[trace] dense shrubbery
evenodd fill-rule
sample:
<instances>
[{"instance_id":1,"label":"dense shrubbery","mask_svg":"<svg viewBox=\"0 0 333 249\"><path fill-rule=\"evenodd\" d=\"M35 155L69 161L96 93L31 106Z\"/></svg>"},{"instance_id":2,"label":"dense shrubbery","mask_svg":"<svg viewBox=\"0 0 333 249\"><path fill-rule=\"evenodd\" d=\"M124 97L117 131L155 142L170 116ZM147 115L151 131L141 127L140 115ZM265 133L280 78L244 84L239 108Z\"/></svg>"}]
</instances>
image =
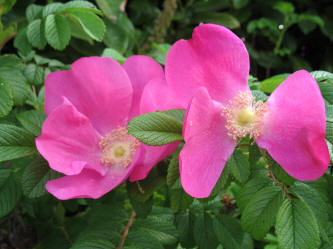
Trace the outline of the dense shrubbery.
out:
<instances>
[{"instance_id":1,"label":"dense shrubbery","mask_svg":"<svg viewBox=\"0 0 333 249\"><path fill-rule=\"evenodd\" d=\"M251 66L249 85L255 98L264 101L294 70L305 69L310 71L318 83L325 102L326 112L326 139L331 154L333 139L333 75L333 47L333 5L329 0L323 1L296 0L291 2L256 0L167 0L163 1L153 0L39 1L0 0L0 195L0 248L34 248L41 249L92 248L161 249L165 248L236 249L264 248L269 249L319 249L333 248L333 177L329 169L319 180L309 182L299 181L288 175L271 157L248 138L242 139L229 160L209 198L201 199L193 198L183 190L179 177L178 148L175 152L152 169L147 178L136 182L127 181L97 200L84 198L61 201L49 194L44 187L47 181L60 177L60 173L52 170L36 149L35 138L41 134L41 128L46 117L44 113L44 79L51 72L70 69L73 62L79 58L92 55L110 57L122 64L130 56L136 54L147 54L163 66L171 45L177 40L191 38L193 28L202 23L215 23L229 28L243 40L250 54ZM148 114L132 121L129 131L143 142L154 146L182 140L183 110L168 111ZM156 136L154 141L150 137L152 130Z\"/></svg>"}]
</instances>

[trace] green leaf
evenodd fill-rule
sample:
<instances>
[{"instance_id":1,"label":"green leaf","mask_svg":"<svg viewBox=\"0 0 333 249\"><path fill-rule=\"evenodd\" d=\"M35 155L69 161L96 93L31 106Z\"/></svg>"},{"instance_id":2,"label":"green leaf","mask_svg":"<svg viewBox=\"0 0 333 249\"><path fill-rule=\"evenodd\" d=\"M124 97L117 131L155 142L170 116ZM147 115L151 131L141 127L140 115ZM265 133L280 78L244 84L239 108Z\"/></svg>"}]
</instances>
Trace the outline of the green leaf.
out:
<instances>
[{"instance_id":1,"label":"green leaf","mask_svg":"<svg viewBox=\"0 0 333 249\"><path fill-rule=\"evenodd\" d=\"M16 180L14 176L11 176L7 178L7 179L2 185L0 188L0 218L10 213L16 206L21 196L21 191L19 183Z\"/></svg>"},{"instance_id":2,"label":"green leaf","mask_svg":"<svg viewBox=\"0 0 333 249\"><path fill-rule=\"evenodd\" d=\"M116 247L109 241L100 239L97 239L93 240L82 240L77 243L74 243L70 249L93 249L91 248L98 249L113 249Z\"/></svg>"},{"instance_id":3,"label":"green leaf","mask_svg":"<svg viewBox=\"0 0 333 249\"><path fill-rule=\"evenodd\" d=\"M333 122L326 122L326 136L325 138L331 143L333 143Z\"/></svg>"},{"instance_id":4,"label":"green leaf","mask_svg":"<svg viewBox=\"0 0 333 249\"><path fill-rule=\"evenodd\" d=\"M55 3L51 3L46 5L43 10L42 15L43 17L47 17L52 14L58 13L64 10L64 4L56 2Z\"/></svg>"},{"instance_id":5,"label":"green leaf","mask_svg":"<svg viewBox=\"0 0 333 249\"><path fill-rule=\"evenodd\" d=\"M318 70L320 71L312 71L311 74L315 79L318 83L321 82L325 83L326 82L328 81L326 80L333 80L333 73L331 73L326 71L322 71Z\"/></svg>"},{"instance_id":6,"label":"green leaf","mask_svg":"<svg viewBox=\"0 0 333 249\"><path fill-rule=\"evenodd\" d=\"M26 12L26 17L29 23L33 22L35 19L39 19L42 18L43 6L38 5L34 4L31 4L27 7Z\"/></svg>"},{"instance_id":7,"label":"green leaf","mask_svg":"<svg viewBox=\"0 0 333 249\"><path fill-rule=\"evenodd\" d=\"M147 235L148 234L151 236L146 236L146 238L148 237L152 237L156 239L157 241L163 245L172 245L177 243L178 232L173 224L173 220L164 219L163 217L156 215L151 215L144 219L137 219L133 225L133 230L138 230L145 231Z\"/></svg>"},{"instance_id":8,"label":"green leaf","mask_svg":"<svg viewBox=\"0 0 333 249\"><path fill-rule=\"evenodd\" d=\"M230 216L226 215L219 215L213 222L214 227L214 231L215 233L217 238L222 245L224 249L240 249L243 242L244 233L238 220Z\"/></svg>"},{"instance_id":9,"label":"green leaf","mask_svg":"<svg viewBox=\"0 0 333 249\"><path fill-rule=\"evenodd\" d=\"M6 181L9 177L11 173L11 169L0 169L0 187L2 187L2 186Z\"/></svg>"},{"instance_id":10,"label":"green leaf","mask_svg":"<svg viewBox=\"0 0 333 249\"><path fill-rule=\"evenodd\" d=\"M231 29L236 29L240 27L240 23L236 17L227 12L209 12L205 13L201 13L195 20L201 22L213 23L221 25Z\"/></svg>"},{"instance_id":11,"label":"green leaf","mask_svg":"<svg viewBox=\"0 0 333 249\"><path fill-rule=\"evenodd\" d=\"M311 14L305 13L298 15L298 21L309 21L316 24L321 27L325 26L324 25L324 22L322 18L318 15Z\"/></svg>"},{"instance_id":12,"label":"green leaf","mask_svg":"<svg viewBox=\"0 0 333 249\"><path fill-rule=\"evenodd\" d=\"M45 38L44 28L44 24L40 18L29 23L27 30L27 37L30 43L33 47L36 47L41 50L44 49L47 43L47 42Z\"/></svg>"},{"instance_id":13,"label":"green leaf","mask_svg":"<svg viewBox=\"0 0 333 249\"><path fill-rule=\"evenodd\" d=\"M28 97L32 92L30 89L25 77L23 75L20 70L14 67L6 66L1 66L1 63L0 66L0 78L5 81L11 86L13 91L13 95L14 105L23 105L26 100Z\"/></svg>"},{"instance_id":14,"label":"green leaf","mask_svg":"<svg viewBox=\"0 0 333 249\"><path fill-rule=\"evenodd\" d=\"M11 10L12 9L16 2L16 0L3 0L1 1L0 2L1 7L0 10L0 16L7 13L7 12Z\"/></svg>"},{"instance_id":15,"label":"green leaf","mask_svg":"<svg viewBox=\"0 0 333 249\"><path fill-rule=\"evenodd\" d=\"M45 33L47 42L55 49L59 50L63 50L68 44L70 40L71 35L70 30L70 26L68 21L64 16L60 15L54 15L52 14L47 16L45 23Z\"/></svg>"},{"instance_id":16,"label":"green leaf","mask_svg":"<svg viewBox=\"0 0 333 249\"><path fill-rule=\"evenodd\" d=\"M164 249L164 248L161 243L152 236L149 236L149 240L147 237L147 232L144 230L136 230L134 231L130 231L130 232L127 237L126 242L125 240L126 245L131 244L135 245L138 249Z\"/></svg>"},{"instance_id":17,"label":"green leaf","mask_svg":"<svg viewBox=\"0 0 333 249\"><path fill-rule=\"evenodd\" d=\"M28 82L32 85L42 85L45 77L43 68L34 64L30 64L25 68L24 73L25 75L28 80Z\"/></svg>"},{"instance_id":18,"label":"green leaf","mask_svg":"<svg viewBox=\"0 0 333 249\"><path fill-rule=\"evenodd\" d=\"M281 2L277 2L274 6L274 10L275 9L286 15L289 14L293 13L294 11L294 7L292 3L288 2L280 1Z\"/></svg>"},{"instance_id":19,"label":"green leaf","mask_svg":"<svg viewBox=\"0 0 333 249\"><path fill-rule=\"evenodd\" d=\"M248 204L245 208L242 214L241 220L242 226L245 231L249 233L256 239L262 239L268 232L270 228L274 225L276 216L279 209L283 201L284 197L284 193L280 187L274 186L268 186L256 193L250 200Z\"/></svg>"},{"instance_id":20,"label":"green leaf","mask_svg":"<svg viewBox=\"0 0 333 249\"><path fill-rule=\"evenodd\" d=\"M240 150L236 149L230 158L228 159L227 164L229 164L229 166L233 175L239 182L243 184L247 181L249 176L250 176L250 168L249 163L247 159Z\"/></svg>"},{"instance_id":21,"label":"green leaf","mask_svg":"<svg viewBox=\"0 0 333 249\"><path fill-rule=\"evenodd\" d=\"M111 1L105 0L96 0L96 2L98 6L103 12L106 17L112 20L114 20L117 16L121 10L120 11L120 6L123 1L124 0L115 0Z\"/></svg>"},{"instance_id":22,"label":"green leaf","mask_svg":"<svg viewBox=\"0 0 333 249\"><path fill-rule=\"evenodd\" d=\"M74 10L72 11L68 11L67 13L68 17L72 18L80 24L85 32L93 39L98 41L102 41L104 36L105 30L105 26L103 21L95 14L88 11L82 11Z\"/></svg>"},{"instance_id":23,"label":"green leaf","mask_svg":"<svg viewBox=\"0 0 333 249\"><path fill-rule=\"evenodd\" d=\"M258 90L251 90L252 95L254 96L256 101L260 101L260 100L264 102L268 99L268 96L264 93Z\"/></svg>"},{"instance_id":24,"label":"green leaf","mask_svg":"<svg viewBox=\"0 0 333 249\"><path fill-rule=\"evenodd\" d=\"M218 195L219 195L229 187L232 179L231 172L231 167L229 167L233 165L227 163L224 168L220 176L211 193L209 197L209 198L213 198Z\"/></svg>"},{"instance_id":25,"label":"green leaf","mask_svg":"<svg viewBox=\"0 0 333 249\"><path fill-rule=\"evenodd\" d=\"M299 199L293 198L292 200L286 199L280 209L277 215L276 224L276 232L278 239L279 249L311 249L318 248L320 242L318 225L317 224L313 213L307 204L303 201Z\"/></svg>"},{"instance_id":26,"label":"green leaf","mask_svg":"<svg viewBox=\"0 0 333 249\"><path fill-rule=\"evenodd\" d=\"M17 34L14 40L14 46L17 50L18 49L20 55L26 56L30 53L32 52L32 47L28 40L27 35L27 27L20 29Z\"/></svg>"},{"instance_id":27,"label":"green leaf","mask_svg":"<svg viewBox=\"0 0 333 249\"><path fill-rule=\"evenodd\" d=\"M136 117L131 120L127 128L129 134L133 135L137 138L142 142L146 144L155 146L164 145L177 141L183 141L182 132L182 122L178 120L170 114L163 112L158 111L144 114Z\"/></svg>"},{"instance_id":28,"label":"green leaf","mask_svg":"<svg viewBox=\"0 0 333 249\"><path fill-rule=\"evenodd\" d=\"M114 49L110 48L105 48L101 56L104 57L109 57L117 61L121 64L122 64L126 61L126 57L125 57L120 53Z\"/></svg>"},{"instance_id":29,"label":"green leaf","mask_svg":"<svg viewBox=\"0 0 333 249\"><path fill-rule=\"evenodd\" d=\"M182 247L187 248L193 248L195 245L193 234L194 219L193 215L189 212L187 212L183 214L181 213L176 215L175 219L175 223L178 231L179 233L179 240Z\"/></svg>"},{"instance_id":30,"label":"green leaf","mask_svg":"<svg viewBox=\"0 0 333 249\"><path fill-rule=\"evenodd\" d=\"M61 227L49 226L42 224L43 226L38 230L42 230L43 234L39 240L39 242L35 247L34 249L66 249L70 248L70 243L66 237L65 233Z\"/></svg>"},{"instance_id":31,"label":"green leaf","mask_svg":"<svg viewBox=\"0 0 333 249\"><path fill-rule=\"evenodd\" d=\"M261 157L261 153L259 148L256 143L254 143L249 146L249 163L251 167L254 167L258 161Z\"/></svg>"},{"instance_id":32,"label":"green leaf","mask_svg":"<svg viewBox=\"0 0 333 249\"><path fill-rule=\"evenodd\" d=\"M136 214L136 217L139 217L143 218L147 217L150 213L152 209L153 201L153 196L151 196L148 200L144 201L139 201L133 198L130 197L132 197L130 194L129 198L133 208Z\"/></svg>"},{"instance_id":33,"label":"green leaf","mask_svg":"<svg viewBox=\"0 0 333 249\"><path fill-rule=\"evenodd\" d=\"M271 77L264 80L260 83L259 88L262 92L271 93L290 75L291 74L280 74Z\"/></svg>"},{"instance_id":34,"label":"green leaf","mask_svg":"<svg viewBox=\"0 0 333 249\"><path fill-rule=\"evenodd\" d=\"M127 182L126 185L127 190L129 195L135 200L143 202L149 199L156 189L160 187L164 184L165 184L165 175L163 171L162 173L158 167L154 167L150 172L149 174L144 180L135 182Z\"/></svg>"},{"instance_id":35,"label":"green leaf","mask_svg":"<svg viewBox=\"0 0 333 249\"><path fill-rule=\"evenodd\" d=\"M185 114L185 110L183 109L170 109L166 111L164 111L164 113L169 115L175 118L182 123L183 123Z\"/></svg>"},{"instance_id":36,"label":"green leaf","mask_svg":"<svg viewBox=\"0 0 333 249\"><path fill-rule=\"evenodd\" d=\"M318 84L320 88L322 94L325 100L329 102L329 104L333 104L333 74L329 72L323 71L314 71L310 74L314 77Z\"/></svg>"},{"instance_id":37,"label":"green leaf","mask_svg":"<svg viewBox=\"0 0 333 249\"><path fill-rule=\"evenodd\" d=\"M154 59L159 63L163 65L165 65L165 62L167 54L171 47L171 45L169 44L164 43L160 44L154 43L152 45L153 49L147 54L150 56Z\"/></svg>"},{"instance_id":38,"label":"green leaf","mask_svg":"<svg viewBox=\"0 0 333 249\"><path fill-rule=\"evenodd\" d=\"M319 85L322 95L324 98L326 100L330 103L328 104L333 104L333 80L332 83L319 83Z\"/></svg>"},{"instance_id":39,"label":"green leaf","mask_svg":"<svg viewBox=\"0 0 333 249\"><path fill-rule=\"evenodd\" d=\"M205 213L201 214L200 214L195 217L193 235L194 235L194 239L196 243L199 247L201 249L216 249L218 242L214 232L213 225L213 219L209 214Z\"/></svg>"},{"instance_id":40,"label":"green leaf","mask_svg":"<svg viewBox=\"0 0 333 249\"><path fill-rule=\"evenodd\" d=\"M333 122L333 105L327 104L325 106L326 117L326 121L329 122Z\"/></svg>"},{"instance_id":41,"label":"green leaf","mask_svg":"<svg viewBox=\"0 0 333 249\"><path fill-rule=\"evenodd\" d=\"M12 89L8 83L1 79L0 80L0 117L3 117L7 115L11 110L14 104L13 97L13 93Z\"/></svg>"},{"instance_id":42,"label":"green leaf","mask_svg":"<svg viewBox=\"0 0 333 249\"><path fill-rule=\"evenodd\" d=\"M23 129L12 125L0 124L0 162L3 161L10 160L27 156L34 154L36 151L34 145L34 137Z\"/></svg>"},{"instance_id":43,"label":"green leaf","mask_svg":"<svg viewBox=\"0 0 333 249\"><path fill-rule=\"evenodd\" d=\"M14 5L15 5L16 1L17 0L1 0L0 3L1 7L0 5L0 16L6 13L10 10L11 10Z\"/></svg>"},{"instance_id":44,"label":"green leaf","mask_svg":"<svg viewBox=\"0 0 333 249\"><path fill-rule=\"evenodd\" d=\"M16 115L17 119L19 120L23 127L36 136L39 136L41 133L41 128L46 116L44 113L38 111L32 110L28 111L22 112Z\"/></svg>"},{"instance_id":45,"label":"green leaf","mask_svg":"<svg viewBox=\"0 0 333 249\"><path fill-rule=\"evenodd\" d=\"M329 218L328 213L328 207L327 205L318 192L318 191L311 186L306 184L302 182L295 182L293 186L290 187L290 191L294 192L300 198L306 203L308 204L317 219L320 231L324 232L327 226Z\"/></svg>"},{"instance_id":46,"label":"green leaf","mask_svg":"<svg viewBox=\"0 0 333 249\"><path fill-rule=\"evenodd\" d=\"M243 8L244 7L248 4L248 0L232 0L233 6L237 9Z\"/></svg>"},{"instance_id":47,"label":"green leaf","mask_svg":"<svg viewBox=\"0 0 333 249\"><path fill-rule=\"evenodd\" d=\"M167 186L170 188L174 185L177 180L177 178L178 180L180 175L179 172L179 155L180 149L177 149L173 154L168 167L167 178Z\"/></svg>"},{"instance_id":48,"label":"green leaf","mask_svg":"<svg viewBox=\"0 0 333 249\"><path fill-rule=\"evenodd\" d=\"M236 197L236 199L238 206L242 212L243 212L246 207L249 203L250 201L257 192L266 187L269 186L273 185L273 183L272 179L267 177L262 176L258 176L251 179L245 184Z\"/></svg>"},{"instance_id":49,"label":"green leaf","mask_svg":"<svg viewBox=\"0 0 333 249\"><path fill-rule=\"evenodd\" d=\"M68 13L66 12L72 11L79 10L88 11L99 15L103 15L101 11L97 9L95 5L88 1L82 0L77 0L73 1L70 1L64 4L63 8L63 12Z\"/></svg>"},{"instance_id":50,"label":"green leaf","mask_svg":"<svg viewBox=\"0 0 333 249\"><path fill-rule=\"evenodd\" d=\"M187 194L183 189L181 185L179 180L178 180L174 187L170 190L170 206L173 210L178 211L183 210L189 207L192 203L194 199L194 198Z\"/></svg>"},{"instance_id":51,"label":"green leaf","mask_svg":"<svg viewBox=\"0 0 333 249\"><path fill-rule=\"evenodd\" d=\"M22 177L22 186L23 192L27 197L32 198L37 198L47 193L45 186L46 182L59 176L59 175L56 171L51 170L47 162L43 158L39 157L37 157L25 168Z\"/></svg>"},{"instance_id":52,"label":"green leaf","mask_svg":"<svg viewBox=\"0 0 333 249\"><path fill-rule=\"evenodd\" d=\"M266 153L266 157L265 158L270 169L274 175L279 181L288 185L292 185L295 181L296 180L292 177L286 172L284 170L271 156Z\"/></svg>"},{"instance_id":53,"label":"green leaf","mask_svg":"<svg viewBox=\"0 0 333 249\"><path fill-rule=\"evenodd\" d=\"M127 51L130 45L132 37L132 32L125 30L124 26L122 25L121 24L119 19L118 18L116 23L113 21L106 19L104 19L106 27L106 32L103 41L107 47L111 47L123 54Z\"/></svg>"}]
</instances>

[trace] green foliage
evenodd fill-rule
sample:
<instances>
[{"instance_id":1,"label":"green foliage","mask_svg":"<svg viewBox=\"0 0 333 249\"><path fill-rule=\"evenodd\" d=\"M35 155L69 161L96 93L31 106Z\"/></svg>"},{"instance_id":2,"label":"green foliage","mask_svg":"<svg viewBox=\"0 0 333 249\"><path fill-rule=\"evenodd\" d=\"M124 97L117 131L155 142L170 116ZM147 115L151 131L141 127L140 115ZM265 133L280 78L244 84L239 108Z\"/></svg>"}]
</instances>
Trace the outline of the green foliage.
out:
<instances>
[{"instance_id":1,"label":"green foliage","mask_svg":"<svg viewBox=\"0 0 333 249\"><path fill-rule=\"evenodd\" d=\"M36 157L24 170L24 171L22 175L22 187L24 195L25 195L30 198L36 198L41 196L47 193L45 186L46 182L59 176L59 174L49 168L48 164L44 159L40 157Z\"/></svg>"},{"instance_id":2,"label":"green foliage","mask_svg":"<svg viewBox=\"0 0 333 249\"><path fill-rule=\"evenodd\" d=\"M193 232L194 236L194 239L199 248L206 249L214 249L217 247L218 243L216 236L215 236L213 223L214 219L207 213L203 213L205 214L200 214L196 216L195 216Z\"/></svg>"},{"instance_id":3,"label":"green foliage","mask_svg":"<svg viewBox=\"0 0 333 249\"><path fill-rule=\"evenodd\" d=\"M236 180L243 184L248 180L250 173L250 167L247 159L240 151L236 149L230 158L227 163L228 164L227 167L230 167L233 177L234 176Z\"/></svg>"},{"instance_id":4,"label":"green foliage","mask_svg":"<svg viewBox=\"0 0 333 249\"><path fill-rule=\"evenodd\" d=\"M9 175L9 172L3 169L0 169L0 200L0 218L9 214L16 206L21 196L21 191L19 183L17 181L16 177L13 175Z\"/></svg>"},{"instance_id":5,"label":"green foliage","mask_svg":"<svg viewBox=\"0 0 333 249\"><path fill-rule=\"evenodd\" d=\"M64 4L62 3L51 3L45 6L30 4L26 10L26 16L29 23L27 27L26 34L28 41L32 46L41 50L44 49L47 43L55 49L58 50L64 50L68 45L72 35L81 39L86 40L92 39L100 42L103 39L105 31L105 25L98 15L102 15L101 11L96 8L95 5L87 1L71 1ZM24 33L22 33L16 40L16 46L21 50L28 50L23 48L24 44L23 37ZM77 26L74 25L77 24L82 28L83 32L78 34Z\"/></svg>"},{"instance_id":6,"label":"green foliage","mask_svg":"<svg viewBox=\"0 0 333 249\"><path fill-rule=\"evenodd\" d=\"M240 223L237 219L227 215L222 215L217 217L217 219L214 219L214 231L223 248L230 249L238 249L243 248L244 244L244 238L246 235L242 230Z\"/></svg>"},{"instance_id":7,"label":"green foliage","mask_svg":"<svg viewBox=\"0 0 333 249\"><path fill-rule=\"evenodd\" d=\"M37 153L34 146L34 137L22 128L18 127L12 125L0 124L0 162L3 161L10 160L27 156Z\"/></svg>"},{"instance_id":8,"label":"green foliage","mask_svg":"<svg viewBox=\"0 0 333 249\"><path fill-rule=\"evenodd\" d=\"M45 29L46 39L49 44L54 48L58 50L63 50L68 44L70 40L70 30L69 23L65 17L61 15L56 15L50 14L52 15L48 15L45 21Z\"/></svg>"},{"instance_id":9,"label":"green foliage","mask_svg":"<svg viewBox=\"0 0 333 249\"><path fill-rule=\"evenodd\" d=\"M289 74L279 74L281 75L276 75L267 79L266 79L261 82L259 87L261 91L265 92L266 93L271 93L289 76Z\"/></svg>"},{"instance_id":10,"label":"green foliage","mask_svg":"<svg viewBox=\"0 0 333 249\"><path fill-rule=\"evenodd\" d=\"M128 133L134 136L144 143L148 145L158 146L168 144L177 141L183 141L182 132L182 120L178 116L183 116L184 110L173 110L171 113L170 111L164 112L155 112L143 114L139 116L132 119L127 127Z\"/></svg>"},{"instance_id":11,"label":"green foliage","mask_svg":"<svg viewBox=\"0 0 333 249\"><path fill-rule=\"evenodd\" d=\"M307 204L303 201L297 198L290 200L286 199L280 209L277 215L276 231L278 238L279 248L284 249L291 249L302 248L307 249L318 248L320 240L319 235L319 230L313 213Z\"/></svg>"},{"instance_id":12,"label":"green foliage","mask_svg":"<svg viewBox=\"0 0 333 249\"><path fill-rule=\"evenodd\" d=\"M30 111L21 112L16 116L18 120L24 128L33 134L33 135L38 136L41 134L41 128L46 116L45 114L34 110L30 110Z\"/></svg>"},{"instance_id":13,"label":"green foliage","mask_svg":"<svg viewBox=\"0 0 333 249\"><path fill-rule=\"evenodd\" d=\"M255 194L254 195L246 206L242 215L241 221L243 229L248 232L256 239L262 239L268 232L270 228L274 225L276 216L279 209L282 203L284 198L284 194L283 190L279 187L275 186L269 186L262 189Z\"/></svg>"},{"instance_id":14,"label":"green foliage","mask_svg":"<svg viewBox=\"0 0 333 249\"><path fill-rule=\"evenodd\" d=\"M1 79L0 80L0 117L6 116L11 110L13 106L14 103L13 98L13 94L12 89L8 83Z\"/></svg>"}]
</instances>

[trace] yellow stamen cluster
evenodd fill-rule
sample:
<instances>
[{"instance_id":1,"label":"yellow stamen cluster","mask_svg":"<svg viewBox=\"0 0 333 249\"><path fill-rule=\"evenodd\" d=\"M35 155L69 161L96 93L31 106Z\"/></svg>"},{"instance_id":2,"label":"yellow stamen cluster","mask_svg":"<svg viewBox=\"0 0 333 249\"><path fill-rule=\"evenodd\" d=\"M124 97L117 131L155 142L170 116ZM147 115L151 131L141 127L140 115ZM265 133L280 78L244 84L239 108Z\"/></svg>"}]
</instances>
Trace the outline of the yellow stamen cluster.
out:
<instances>
[{"instance_id":1,"label":"yellow stamen cluster","mask_svg":"<svg viewBox=\"0 0 333 249\"><path fill-rule=\"evenodd\" d=\"M255 102L255 99L251 93L247 92L239 92L237 96L232 100L230 100L228 105L222 108L222 113L221 115L225 117L227 122L226 127L228 131L228 135L236 140L239 138L244 137L248 135L252 138L257 138L262 132L263 127L262 123L263 117L267 109L266 105L261 101Z\"/></svg>"},{"instance_id":2,"label":"yellow stamen cluster","mask_svg":"<svg viewBox=\"0 0 333 249\"><path fill-rule=\"evenodd\" d=\"M130 165L133 159L137 149L140 144L139 140L132 136L128 134L125 127L120 127L113 130L101 138L99 145L102 151L101 162L102 163L107 166L121 166L125 168Z\"/></svg>"}]
</instances>

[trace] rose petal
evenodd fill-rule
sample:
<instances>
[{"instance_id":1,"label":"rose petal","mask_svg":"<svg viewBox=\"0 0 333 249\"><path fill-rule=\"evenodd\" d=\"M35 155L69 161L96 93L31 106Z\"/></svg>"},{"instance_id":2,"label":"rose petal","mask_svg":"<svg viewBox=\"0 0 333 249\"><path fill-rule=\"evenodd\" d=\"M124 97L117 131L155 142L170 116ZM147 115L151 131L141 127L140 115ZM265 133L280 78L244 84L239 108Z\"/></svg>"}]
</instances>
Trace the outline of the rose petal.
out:
<instances>
[{"instance_id":1,"label":"rose petal","mask_svg":"<svg viewBox=\"0 0 333 249\"><path fill-rule=\"evenodd\" d=\"M231 155L237 143L231 137L227 135L227 131L225 127L226 123L225 119L221 115L221 106L210 98L208 91L204 88L200 88L193 99L188 109L186 117L186 123L184 129L185 144L180 154L180 172L182 185L186 192L192 196L199 198L203 198L208 197L220 176L226 162Z\"/></svg>"},{"instance_id":2,"label":"rose petal","mask_svg":"<svg viewBox=\"0 0 333 249\"><path fill-rule=\"evenodd\" d=\"M206 87L211 97L215 100L225 104L231 99L240 91L248 91L249 57L244 43L231 31L221 26L212 24L204 24L195 28L191 39L187 41L185 40L180 40L173 45L168 54L165 67L167 83L171 91L177 96L176 100L182 101L180 104L185 108L192 97L199 87Z\"/></svg>"},{"instance_id":3,"label":"rose petal","mask_svg":"<svg viewBox=\"0 0 333 249\"><path fill-rule=\"evenodd\" d=\"M182 102L177 100L177 96L173 96L172 92L171 92L166 83L165 79L159 79L155 78L148 83L143 90L142 97L140 105L140 109L141 113L153 112L157 110L164 111L171 109L185 109L186 107L176 103Z\"/></svg>"},{"instance_id":4,"label":"rose petal","mask_svg":"<svg viewBox=\"0 0 333 249\"><path fill-rule=\"evenodd\" d=\"M135 168L137 160L140 160L141 154L139 147L133 161L127 168L119 167L112 166L108 168L108 172L103 176L99 174L95 171L88 169L84 169L79 175L65 176L54 180L48 181L46 185L46 189L53 195L57 198L63 200L74 198L92 198L96 199L99 198L126 180L131 172Z\"/></svg>"},{"instance_id":5,"label":"rose petal","mask_svg":"<svg viewBox=\"0 0 333 249\"><path fill-rule=\"evenodd\" d=\"M89 118L93 126L103 135L119 125L124 125L128 116L131 105L132 93L133 93L131 84L126 72L117 62L109 58L93 57L85 57L74 62L70 71L61 71L50 73L47 77L45 83L45 111L47 115L55 108L62 103L62 96L65 96L79 111Z\"/></svg>"},{"instance_id":6,"label":"rose petal","mask_svg":"<svg viewBox=\"0 0 333 249\"><path fill-rule=\"evenodd\" d=\"M264 118L264 129L263 134L256 140L259 146L266 149L270 154L284 169L289 174L295 178L301 180L314 180L320 177L327 170L329 163L329 154L327 145L325 141L325 131L326 127L325 106L318 86L316 82L310 74L304 70L300 70L291 75L272 93L267 102L268 110Z\"/></svg>"},{"instance_id":7,"label":"rose petal","mask_svg":"<svg viewBox=\"0 0 333 249\"><path fill-rule=\"evenodd\" d=\"M144 88L150 80L155 79L162 80L166 77L164 75L163 68L158 63L148 56L136 55L137 56L132 56L127 59L123 65L123 67L126 71L131 81L133 88L133 96L132 107L130 113L130 118L134 117L140 114L140 102L142 93Z\"/></svg>"},{"instance_id":8,"label":"rose petal","mask_svg":"<svg viewBox=\"0 0 333 249\"><path fill-rule=\"evenodd\" d=\"M144 150L144 154L143 161L137 165L131 174L130 179L131 182L137 181L146 178L150 171L155 165L173 152L177 147L179 143L178 142L167 145L161 146L151 146L145 145L143 144L142 146Z\"/></svg>"},{"instance_id":9,"label":"rose petal","mask_svg":"<svg viewBox=\"0 0 333 249\"><path fill-rule=\"evenodd\" d=\"M50 167L55 170L68 175L72 175L79 174L83 168L87 166L94 169L103 174L105 172L99 162L100 153L99 144L100 135L98 133L93 127L88 118L77 110L67 99L64 99L63 104L59 106L52 112L50 114L43 124L41 136L36 139L36 145L38 150L49 163Z\"/></svg>"}]
</instances>

